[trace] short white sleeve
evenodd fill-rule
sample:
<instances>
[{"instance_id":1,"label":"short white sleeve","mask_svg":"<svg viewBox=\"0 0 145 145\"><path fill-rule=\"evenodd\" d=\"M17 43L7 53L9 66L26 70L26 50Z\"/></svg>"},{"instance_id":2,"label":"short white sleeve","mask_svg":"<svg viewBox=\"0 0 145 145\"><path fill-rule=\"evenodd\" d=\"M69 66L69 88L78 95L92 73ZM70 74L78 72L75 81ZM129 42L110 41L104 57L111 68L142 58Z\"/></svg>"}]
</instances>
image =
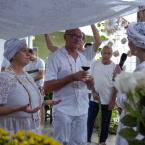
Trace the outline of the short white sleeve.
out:
<instances>
[{"instance_id":1,"label":"short white sleeve","mask_svg":"<svg viewBox=\"0 0 145 145\"><path fill-rule=\"evenodd\" d=\"M38 70L45 70L45 63L41 58L38 66Z\"/></svg>"},{"instance_id":2,"label":"short white sleeve","mask_svg":"<svg viewBox=\"0 0 145 145\"><path fill-rule=\"evenodd\" d=\"M91 46L90 47L80 51L79 52L83 54L86 58L88 62L91 62L94 58L96 54L96 52L94 50L93 45Z\"/></svg>"},{"instance_id":3,"label":"short white sleeve","mask_svg":"<svg viewBox=\"0 0 145 145\"><path fill-rule=\"evenodd\" d=\"M45 79L43 80L48 81L53 80L57 80L58 65L57 64L57 58L55 58L54 52L53 54L52 54L48 57L46 69L45 75Z\"/></svg>"}]
</instances>

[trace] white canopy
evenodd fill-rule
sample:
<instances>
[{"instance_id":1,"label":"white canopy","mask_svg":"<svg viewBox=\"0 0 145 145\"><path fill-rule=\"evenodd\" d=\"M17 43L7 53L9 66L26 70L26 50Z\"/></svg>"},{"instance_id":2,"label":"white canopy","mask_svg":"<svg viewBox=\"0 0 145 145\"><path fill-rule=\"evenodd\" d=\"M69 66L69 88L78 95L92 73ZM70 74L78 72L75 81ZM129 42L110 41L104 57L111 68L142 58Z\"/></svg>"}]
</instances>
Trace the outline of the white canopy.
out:
<instances>
[{"instance_id":1,"label":"white canopy","mask_svg":"<svg viewBox=\"0 0 145 145\"><path fill-rule=\"evenodd\" d=\"M19 38L34 35L49 33L67 29L79 27L95 23L104 20L112 18L116 18L128 15L132 13L137 12L139 5L145 6L145 0L130 0L126 1L118 0L0 0L0 38L5 39L14 38L12 37Z\"/></svg>"}]
</instances>

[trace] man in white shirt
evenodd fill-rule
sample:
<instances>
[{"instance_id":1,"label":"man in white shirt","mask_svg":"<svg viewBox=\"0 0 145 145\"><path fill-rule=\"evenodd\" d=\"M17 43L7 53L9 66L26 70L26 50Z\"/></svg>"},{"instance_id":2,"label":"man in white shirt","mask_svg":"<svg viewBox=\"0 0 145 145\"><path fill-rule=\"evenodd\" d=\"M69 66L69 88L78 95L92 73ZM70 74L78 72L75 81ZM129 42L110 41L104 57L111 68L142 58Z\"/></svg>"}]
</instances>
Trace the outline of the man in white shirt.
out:
<instances>
[{"instance_id":1,"label":"man in white shirt","mask_svg":"<svg viewBox=\"0 0 145 145\"><path fill-rule=\"evenodd\" d=\"M37 86L40 91L42 95L43 93L44 77L45 67L45 62L41 59L40 58L35 56L33 49L29 49L30 57L30 61L28 65L24 68L25 70L26 71L31 75L37 85ZM44 105L41 110L41 129L45 128L44 127L44 120L45 112Z\"/></svg>"},{"instance_id":2,"label":"man in white shirt","mask_svg":"<svg viewBox=\"0 0 145 145\"><path fill-rule=\"evenodd\" d=\"M105 142L108 136L108 134L112 110L114 108L116 99L116 91L113 85L112 76L113 78L113 71L115 68L115 63L114 63L110 60L112 56L112 49L111 47L106 45L105 47L104 45L102 52L101 50L102 60L97 60L93 61L91 68L91 73L94 79L94 87L92 91L93 96L91 97L91 101L89 102L88 121L88 142L91 142L91 138L95 121L99 111L99 105L97 100L100 100L101 102L102 116L102 123L100 141L101 145L105 145Z\"/></svg>"},{"instance_id":3,"label":"man in white shirt","mask_svg":"<svg viewBox=\"0 0 145 145\"><path fill-rule=\"evenodd\" d=\"M64 38L66 42L65 46L64 46L60 48L49 56L47 63L45 78L44 88L45 92L52 92L53 90L53 99L56 100L61 100L60 104L53 107L53 138L57 140L62 144L67 141L69 143L67 144L75 145L79 145L83 143L83 135L87 121L88 105L87 88L88 86L88 89L92 89L93 83L93 79L90 75L89 77L87 71L83 71L81 67L82 65L83 64L87 62L86 58L80 53L76 50L80 47L80 44L82 40L82 33L79 28L75 28L77 29L67 30L64 35Z\"/></svg>"},{"instance_id":4,"label":"man in white shirt","mask_svg":"<svg viewBox=\"0 0 145 145\"><path fill-rule=\"evenodd\" d=\"M78 47L78 51L83 54L86 58L89 65L90 67L91 65L91 63L95 56L98 50L100 45L101 45L102 41L98 31L95 25L96 24L92 24L91 26L90 24L93 34L94 38L94 42L93 44L91 43L86 43L86 37L84 33L82 31L83 35L83 38L80 44L80 47ZM50 34L44 34L46 43L47 44L47 48L51 51L54 52L59 49L58 48L58 47L54 45L49 35ZM88 95L89 101L91 96L91 92L89 89L88 91ZM85 43L85 48L83 48L83 47ZM90 70L89 71L90 73Z\"/></svg>"}]
</instances>

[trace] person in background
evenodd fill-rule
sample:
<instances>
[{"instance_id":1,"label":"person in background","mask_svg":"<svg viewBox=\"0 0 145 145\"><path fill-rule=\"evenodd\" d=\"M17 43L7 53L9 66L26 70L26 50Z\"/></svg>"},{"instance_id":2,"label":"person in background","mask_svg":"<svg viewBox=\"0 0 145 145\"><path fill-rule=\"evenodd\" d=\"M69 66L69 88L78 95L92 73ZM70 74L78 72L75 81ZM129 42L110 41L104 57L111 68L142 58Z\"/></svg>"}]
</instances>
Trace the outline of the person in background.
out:
<instances>
[{"instance_id":1,"label":"person in background","mask_svg":"<svg viewBox=\"0 0 145 145\"><path fill-rule=\"evenodd\" d=\"M38 112L42 105L54 105L60 103L60 99L59 101L48 100L44 101L42 100L42 96L34 81L30 75L24 71L24 67L29 63L30 57L25 39L19 40L15 38L6 41L4 45L5 48L4 53L4 57L10 62L10 66L3 72L0 73L0 124L0 128L10 131L10 134L14 133L15 134L19 130L29 130L36 133L41 134L40 119L40 115Z\"/></svg>"},{"instance_id":2,"label":"person in background","mask_svg":"<svg viewBox=\"0 0 145 145\"><path fill-rule=\"evenodd\" d=\"M130 49L132 55L138 57L140 62L140 63L134 71L134 73L140 71L144 68L145 68L145 9L143 9L139 11L140 21L142 22L135 23L137 22L133 22L128 26L127 31L128 41L128 45ZM132 105L126 95L127 94L123 94L119 92L117 94L117 103L118 107L122 108L123 110L120 117L120 121L126 114L127 116L127 112L126 109L124 105L124 102L126 102ZM120 130L126 127L119 121L119 123L117 131L116 141L116 145L128 145L128 142L123 138L119 135ZM117 65L114 71L114 76L121 72L121 71ZM142 135L137 135L136 139L138 140L142 140Z\"/></svg>"},{"instance_id":3,"label":"person in background","mask_svg":"<svg viewBox=\"0 0 145 145\"><path fill-rule=\"evenodd\" d=\"M4 57L3 61L1 65L1 72L5 71L5 70L10 64L10 62ZM4 42L4 44L4 52L6 47Z\"/></svg>"},{"instance_id":4,"label":"person in background","mask_svg":"<svg viewBox=\"0 0 145 145\"><path fill-rule=\"evenodd\" d=\"M31 49L29 48L28 50L30 54L30 61L28 65L27 64L25 68L24 69L24 70L31 75L37 85L37 86L43 96L44 92L43 94L44 77L45 67L45 62L40 58L35 56L33 49ZM45 128L44 127L44 123L45 111L44 105L41 109L41 129Z\"/></svg>"},{"instance_id":5,"label":"person in background","mask_svg":"<svg viewBox=\"0 0 145 145\"><path fill-rule=\"evenodd\" d=\"M91 44L93 43L85 43L84 47L87 49L88 48L93 45ZM90 102L91 94L92 96L92 91L90 90L88 90L88 97ZM90 60L90 64L91 64L91 58ZM90 66L91 66L92 65L90 65ZM90 70L89 69L89 71L90 71Z\"/></svg>"},{"instance_id":6,"label":"person in background","mask_svg":"<svg viewBox=\"0 0 145 145\"><path fill-rule=\"evenodd\" d=\"M5 58L4 58L2 63L1 66L1 72L5 71L6 68L10 65L9 61Z\"/></svg>"},{"instance_id":7,"label":"person in background","mask_svg":"<svg viewBox=\"0 0 145 145\"><path fill-rule=\"evenodd\" d=\"M68 142L68 144L75 145L81 145L83 142L83 136L87 123L88 105L87 88L88 86L88 89L92 89L93 85L93 79L91 76L87 76L89 72L85 71L82 70L82 64L88 63L85 57L78 51L78 49L83 38L82 33L77 27L76 29L68 30L65 31L64 37L66 44L50 55L47 61L46 73L45 76L44 89L46 93L48 92L52 92L53 90L53 99L56 100L60 100L61 98L61 103L53 107L53 138L57 140L62 144L65 142Z\"/></svg>"},{"instance_id":8,"label":"person in background","mask_svg":"<svg viewBox=\"0 0 145 145\"><path fill-rule=\"evenodd\" d=\"M84 49L83 47L86 42L86 38L84 33L82 31L83 37L83 38L81 42L80 41L80 46L78 47L78 51L84 55L89 63L93 60L99 48L99 47L102 43L102 41L98 31L95 25L96 24L92 24L91 26L94 37L94 43L92 44L93 45L88 48L90 49ZM54 45L49 35L50 34L44 34L46 43L47 44L47 48L52 52L56 52L54 51L58 50L58 47Z\"/></svg>"},{"instance_id":9,"label":"person in background","mask_svg":"<svg viewBox=\"0 0 145 145\"><path fill-rule=\"evenodd\" d=\"M87 127L88 125L88 142L91 142L91 138L94 126L95 121L99 111L99 105L98 100L102 101L101 102L102 118L101 129L100 141L101 145L105 145L106 140L108 136L110 122L112 111L113 108L114 110L116 98L116 93L117 93L113 85L112 76L113 78L113 72L115 68L115 63L111 61L112 53L113 52L111 47L107 45L105 45L102 50L101 52L102 58L102 60L94 60L91 67L91 74L94 79L94 87L92 91L93 97L92 95L91 99L89 103L88 118Z\"/></svg>"},{"instance_id":10,"label":"person in background","mask_svg":"<svg viewBox=\"0 0 145 145\"><path fill-rule=\"evenodd\" d=\"M88 42L90 43L85 43L84 47L86 48L90 48L88 47L92 46L92 43Z\"/></svg>"}]
</instances>

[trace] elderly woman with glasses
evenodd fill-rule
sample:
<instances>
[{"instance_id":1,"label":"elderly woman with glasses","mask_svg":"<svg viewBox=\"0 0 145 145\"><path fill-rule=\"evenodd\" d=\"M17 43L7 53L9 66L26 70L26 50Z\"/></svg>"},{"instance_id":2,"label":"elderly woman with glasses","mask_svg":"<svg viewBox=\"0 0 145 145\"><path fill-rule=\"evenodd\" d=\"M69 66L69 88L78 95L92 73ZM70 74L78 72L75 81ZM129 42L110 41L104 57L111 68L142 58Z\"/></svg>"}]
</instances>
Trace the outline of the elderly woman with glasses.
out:
<instances>
[{"instance_id":1,"label":"elderly woman with glasses","mask_svg":"<svg viewBox=\"0 0 145 145\"><path fill-rule=\"evenodd\" d=\"M29 63L30 58L28 50L25 39L19 40L18 40L14 38L14 39L7 40L4 45L5 49L4 53L4 57L10 62L10 66L3 72L0 73L0 128L11 131L9 132L11 133L15 133L19 130L29 130L39 134L41 134L40 119L40 111L38 111L41 107L43 105L54 105L59 103L61 101L57 101L49 100L43 102L41 94L36 85L33 79L23 70L25 66Z\"/></svg>"}]
</instances>

